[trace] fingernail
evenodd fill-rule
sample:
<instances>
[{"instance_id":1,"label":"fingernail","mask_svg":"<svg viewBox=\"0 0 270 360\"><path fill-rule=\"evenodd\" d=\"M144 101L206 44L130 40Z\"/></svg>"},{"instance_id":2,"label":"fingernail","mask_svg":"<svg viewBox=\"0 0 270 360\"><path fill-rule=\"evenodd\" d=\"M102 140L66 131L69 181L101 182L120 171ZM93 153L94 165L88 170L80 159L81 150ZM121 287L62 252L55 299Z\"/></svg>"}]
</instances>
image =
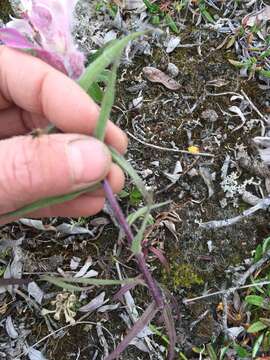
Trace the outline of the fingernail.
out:
<instances>
[{"instance_id":1,"label":"fingernail","mask_svg":"<svg viewBox=\"0 0 270 360\"><path fill-rule=\"evenodd\" d=\"M80 185L87 184L103 179L106 175L109 169L111 159L109 151L105 145L101 142L93 138L87 137L70 142L68 145L68 157L72 176L73 176L74 185Z\"/></svg>"}]
</instances>

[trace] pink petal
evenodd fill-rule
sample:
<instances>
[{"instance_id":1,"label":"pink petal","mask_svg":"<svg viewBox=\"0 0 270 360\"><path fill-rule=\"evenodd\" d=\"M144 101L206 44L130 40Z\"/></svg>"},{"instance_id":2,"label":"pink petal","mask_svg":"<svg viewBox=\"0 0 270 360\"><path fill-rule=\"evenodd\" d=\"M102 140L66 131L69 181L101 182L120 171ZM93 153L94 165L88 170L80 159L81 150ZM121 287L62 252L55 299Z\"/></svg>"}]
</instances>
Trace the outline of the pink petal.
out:
<instances>
[{"instance_id":1,"label":"pink petal","mask_svg":"<svg viewBox=\"0 0 270 360\"><path fill-rule=\"evenodd\" d=\"M84 56L81 52L77 51L75 51L67 54L66 67L68 71L69 76L74 79L78 79L82 74L85 68L84 65L84 60L85 60Z\"/></svg>"},{"instance_id":2,"label":"pink petal","mask_svg":"<svg viewBox=\"0 0 270 360\"><path fill-rule=\"evenodd\" d=\"M8 46L16 48L25 49L30 49L35 48L34 44L31 43L28 39L15 29L11 28L4 28L0 29L0 41L1 41Z\"/></svg>"},{"instance_id":3,"label":"pink petal","mask_svg":"<svg viewBox=\"0 0 270 360\"><path fill-rule=\"evenodd\" d=\"M25 35L30 38L33 38L34 36L33 29L26 20L22 19L14 19L12 20L6 24L6 27L15 29L23 35Z\"/></svg>"},{"instance_id":4,"label":"pink petal","mask_svg":"<svg viewBox=\"0 0 270 360\"><path fill-rule=\"evenodd\" d=\"M53 16L50 10L47 6L43 6L43 5L38 4L33 6L32 11L31 18L31 22L38 31L42 32L46 32L51 31L51 27L53 20Z\"/></svg>"},{"instance_id":5,"label":"pink petal","mask_svg":"<svg viewBox=\"0 0 270 360\"><path fill-rule=\"evenodd\" d=\"M35 51L36 53L39 58L58 70L66 74L68 74L68 73L65 67L64 63L62 59L59 55L52 53L43 49L36 49Z\"/></svg>"}]
</instances>

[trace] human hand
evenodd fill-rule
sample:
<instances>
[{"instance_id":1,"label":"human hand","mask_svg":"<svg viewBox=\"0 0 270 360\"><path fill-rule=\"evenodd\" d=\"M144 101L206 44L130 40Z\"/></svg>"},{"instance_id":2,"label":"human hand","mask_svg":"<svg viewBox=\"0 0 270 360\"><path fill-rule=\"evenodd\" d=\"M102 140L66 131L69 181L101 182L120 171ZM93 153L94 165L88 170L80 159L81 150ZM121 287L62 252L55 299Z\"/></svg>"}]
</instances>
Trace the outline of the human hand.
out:
<instances>
[{"instance_id":1,"label":"human hand","mask_svg":"<svg viewBox=\"0 0 270 360\"><path fill-rule=\"evenodd\" d=\"M118 166L112 163L110 154L105 145L92 137L97 121L100 109L76 83L40 60L28 55L0 45L0 196L0 214L12 211L43 198L69 193L86 187L97 181L107 177L114 192L120 191L124 183L124 175ZM93 193L83 195L74 200L37 211L28 216L35 217L45 217L56 216L75 217L92 215L101 210L104 204L104 195L102 189ZM122 153L126 150L127 142L125 134L110 121L107 127L105 142L115 148ZM44 128L51 123L64 132L60 134L42 135L35 137L29 133L37 128ZM9 218L0 224L13 220Z\"/></svg>"}]
</instances>

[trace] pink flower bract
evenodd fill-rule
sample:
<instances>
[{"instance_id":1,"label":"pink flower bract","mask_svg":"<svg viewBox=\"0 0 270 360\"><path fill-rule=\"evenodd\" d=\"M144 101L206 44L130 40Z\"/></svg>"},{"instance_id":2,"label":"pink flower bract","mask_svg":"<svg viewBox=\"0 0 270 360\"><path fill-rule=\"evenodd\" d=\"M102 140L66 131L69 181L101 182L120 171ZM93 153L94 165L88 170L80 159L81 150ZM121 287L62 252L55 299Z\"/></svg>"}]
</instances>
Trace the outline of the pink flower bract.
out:
<instances>
[{"instance_id":1,"label":"pink flower bract","mask_svg":"<svg viewBox=\"0 0 270 360\"><path fill-rule=\"evenodd\" d=\"M72 37L73 13L76 4L78 0L21 0L22 19L12 19L4 28L0 29L0 40L8 46L25 50L32 50L40 58L59 70L65 73L73 79L78 79L82 74L84 70L84 56L77 48Z\"/></svg>"}]
</instances>

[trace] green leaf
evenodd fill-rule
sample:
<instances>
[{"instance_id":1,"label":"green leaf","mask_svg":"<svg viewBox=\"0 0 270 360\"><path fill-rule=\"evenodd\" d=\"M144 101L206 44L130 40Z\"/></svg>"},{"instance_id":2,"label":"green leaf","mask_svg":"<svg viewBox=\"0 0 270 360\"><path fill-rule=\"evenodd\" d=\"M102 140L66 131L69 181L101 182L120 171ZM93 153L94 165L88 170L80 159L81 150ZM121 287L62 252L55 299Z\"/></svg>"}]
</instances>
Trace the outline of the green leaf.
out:
<instances>
[{"instance_id":1,"label":"green leaf","mask_svg":"<svg viewBox=\"0 0 270 360\"><path fill-rule=\"evenodd\" d=\"M107 88L103 97L98 122L95 131L95 137L101 141L104 141L106 127L110 114L114 102L115 94L115 86L116 84L117 72L119 55L118 53L118 58L115 60L108 82Z\"/></svg>"},{"instance_id":2,"label":"green leaf","mask_svg":"<svg viewBox=\"0 0 270 360\"><path fill-rule=\"evenodd\" d=\"M96 103L100 104L102 101L103 96L104 94L99 85L96 82L92 84L88 90L88 94Z\"/></svg>"},{"instance_id":3,"label":"green leaf","mask_svg":"<svg viewBox=\"0 0 270 360\"><path fill-rule=\"evenodd\" d=\"M100 82L106 83L104 84L107 84L110 78L111 74L111 70L108 70L106 69L104 70L98 75L97 80L98 84Z\"/></svg>"},{"instance_id":4,"label":"green leaf","mask_svg":"<svg viewBox=\"0 0 270 360\"><path fill-rule=\"evenodd\" d=\"M270 237L266 238L263 242L262 249L263 254L266 253L267 249L268 250L270 246Z\"/></svg>"},{"instance_id":5,"label":"green leaf","mask_svg":"<svg viewBox=\"0 0 270 360\"><path fill-rule=\"evenodd\" d=\"M249 333L254 333L258 332L267 328L268 326L263 323L264 322L258 321L254 323L247 329L248 334Z\"/></svg>"},{"instance_id":6,"label":"green leaf","mask_svg":"<svg viewBox=\"0 0 270 360\"><path fill-rule=\"evenodd\" d=\"M49 280L46 282L51 282L50 283L59 287L66 290L71 291L69 292L83 291L87 290L87 287L82 287L70 284L67 283L60 279L56 280L52 279L49 281Z\"/></svg>"},{"instance_id":7,"label":"green leaf","mask_svg":"<svg viewBox=\"0 0 270 360\"><path fill-rule=\"evenodd\" d=\"M142 200L142 195L138 188L136 187L134 187L131 191L129 196L129 200L131 205L135 206L139 205Z\"/></svg>"},{"instance_id":8,"label":"green leaf","mask_svg":"<svg viewBox=\"0 0 270 360\"><path fill-rule=\"evenodd\" d=\"M146 214L148 210L148 207L146 206L139 209L135 212L129 215L128 214L127 220L129 224L130 225L131 225L138 219ZM168 202L158 203L160 204L155 204L150 207L151 209L151 211L158 208L162 207L170 203L170 201L166 201Z\"/></svg>"},{"instance_id":9,"label":"green leaf","mask_svg":"<svg viewBox=\"0 0 270 360\"><path fill-rule=\"evenodd\" d=\"M263 343L263 348L264 352L269 352L270 350L270 332L268 331L267 331L264 336Z\"/></svg>"},{"instance_id":10,"label":"green leaf","mask_svg":"<svg viewBox=\"0 0 270 360\"><path fill-rule=\"evenodd\" d=\"M96 183L84 189L73 192L68 194L52 197L50 197L43 199L37 201L13 211L0 215L0 219L3 219L9 217L21 217L21 216L38 210L44 208L62 203L68 201L70 201L85 193L90 192L92 192L100 188L100 183Z\"/></svg>"},{"instance_id":11,"label":"green leaf","mask_svg":"<svg viewBox=\"0 0 270 360\"><path fill-rule=\"evenodd\" d=\"M199 8L202 15L205 19L206 20L211 23L215 23L215 22L212 16L208 11L206 8L205 1L203 1L201 0L199 4Z\"/></svg>"},{"instance_id":12,"label":"green leaf","mask_svg":"<svg viewBox=\"0 0 270 360\"><path fill-rule=\"evenodd\" d=\"M210 343L206 345L207 350L210 358L212 360L217 360L217 356L215 351L212 345L212 343L211 345Z\"/></svg>"},{"instance_id":13,"label":"green leaf","mask_svg":"<svg viewBox=\"0 0 270 360\"><path fill-rule=\"evenodd\" d=\"M241 358L248 358L250 355L250 353L244 348L237 344L235 344L234 347L235 351L236 351L238 356Z\"/></svg>"},{"instance_id":14,"label":"green leaf","mask_svg":"<svg viewBox=\"0 0 270 360\"><path fill-rule=\"evenodd\" d=\"M245 301L249 304L254 305L260 307L262 306L264 299L262 296L254 295L249 295L245 297Z\"/></svg>"},{"instance_id":15,"label":"green leaf","mask_svg":"<svg viewBox=\"0 0 270 360\"><path fill-rule=\"evenodd\" d=\"M230 346L228 345L229 346L222 347L220 352L219 359L219 360L223 360L225 355L226 355L227 352Z\"/></svg>"},{"instance_id":16,"label":"green leaf","mask_svg":"<svg viewBox=\"0 0 270 360\"><path fill-rule=\"evenodd\" d=\"M253 347L252 352L252 358L255 358L259 350L263 340L264 336L264 334L261 334L257 339Z\"/></svg>"},{"instance_id":17,"label":"green leaf","mask_svg":"<svg viewBox=\"0 0 270 360\"><path fill-rule=\"evenodd\" d=\"M180 32L176 24L172 18L171 15L167 14L166 13L165 20L166 23L173 32L178 34Z\"/></svg>"},{"instance_id":18,"label":"green leaf","mask_svg":"<svg viewBox=\"0 0 270 360\"><path fill-rule=\"evenodd\" d=\"M153 15L151 18L151 24L154 25L159 25L160 23L160 16L158 15Z\"/></svg>"},{"instance_id":19,"label":"green leaf","mask_svg":"<svg viewBox=\"0 0 270 360\"><path fill-rule=\"evenodd\" d=\"M260 70L259 73L263 76L269 78L270 78L270 71L268 70Z\"/></svg>"},{"instance_id":20,"label":"green leaf","mask_svg":"<svg viewBox=\"0 0 270 360\"><path fill-rule=\"evenodd\" d=\"M269 299L263 297L258 295L248 295L247 297L246 295L245 301L249 304L254 305L267 310L270 310L270 306Z\"/></svg>"},{"instance_id":21,"label":"green leaf","mask_svg":"<svg viewBox=\"0 0 270 360\"><path fill-rule=\"evenodd\" d=\"M246 64L242 62L231 59L228 59L229 63L234 66L238 68L242 68L245 67Z\"/></svg>"},{"instance_id":22,"label":"green leaf","mask_svg":"<svg viewBox=\"0 0 270 360\"><path fill-rule=\"evenodd\" d=\"M114 149L110 148L113 160L129 175L135 184L142 194L148 205L152 203L152 198L148 191L145 189L145 185L140 177L127 160Z\"/></svg>"},{"instance_id":23,"label":"green leaf","mask_svg":"<svg viewBox=\"0 0 270 360\"><path fill-rule=\"evenodd\" d=\"M270 327L270 319L266 318L260 318L259 320L264 324L269 327Z\"/></svg>"},{"instance_id":24,"label":"green leaf","mask_svg":"<svg viewBox=\"0 0 270 360\"><path fill-rule=\"evenodd\" d=\"M262 245L260 243L256 248L254 257L254 261L255 263L259 261L262 257L263 253Z\"/></svg>"},{"instance_id":25,"label":"green leaf","mask_svg":"<svg viewBox=\"0 0 270 360\"><path fill-rule=\"evenodd\" d=\"M116 59L126 46L129 42L146 33L144 32L136 32L125 37L115 42L106 48L97 59L92 62L86 69L85 72L78 82L83 89L87 92L92 84L96 81L100 73L108 66Z\"/></svg>"},{"instance_id":26,"label":"green leaf","mask_svg":"<svg viewBox=\"0 0 270 360\"><path fill-rule=\"evenodd\" d=\"M160 9L158 5L154 4L153 4L148 0L143 0L144 3L147 8L148 11L153 14L153 13L157 13L160 12Z\"/></svg>"},{"instance_id":27,"label":"green leaf","mask_svg":"<svg viewBox=\"0 0 270 360\"><path fill-rule=\"evenodd\" d=\"M141 244L143 239L145 230L148 223L150 213L151 209L149 206L147 209L147 211L142 224L139 230L134 238L132 243L131 250L135 255L141 253L142 247L141 249Z\"/></svg>"},{"instance_id":28,"label":"green leaf","mask_svg":"<svg viewBox=\"0 0 270 360\"><path fill-rule=\"evenodd\" d=\"M67 285L70 283L75 283L87 285L102 286L108 286L123 285L131 283L135 281L135 279L131 278L126 279L122 280L100 279L92 278L62 278L51 276L45 275L43 275L39 278L43 281L46 281L60 287L63 287L63 285ZM81 289L85 290L85 288L80 288L81 291Z\"/></svg>"}]
</instances>

